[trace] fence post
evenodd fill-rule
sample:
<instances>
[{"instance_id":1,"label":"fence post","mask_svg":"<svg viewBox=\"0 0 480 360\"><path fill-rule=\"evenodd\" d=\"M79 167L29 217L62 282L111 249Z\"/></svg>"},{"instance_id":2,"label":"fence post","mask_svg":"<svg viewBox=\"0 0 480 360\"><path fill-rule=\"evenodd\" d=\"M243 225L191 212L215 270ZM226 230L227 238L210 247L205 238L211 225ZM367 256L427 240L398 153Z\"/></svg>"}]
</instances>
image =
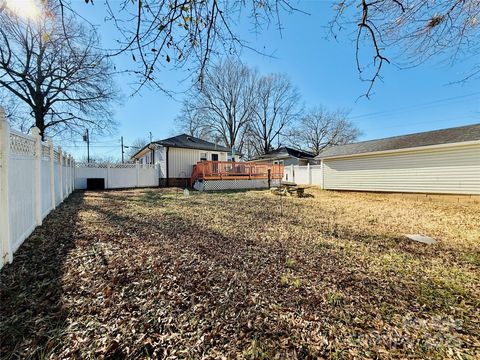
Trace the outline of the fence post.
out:
<instances>
[{"instance_id":1,"label":"fence post","mask_svg":"<svg viewBox=\"0 0 480 360\"><path fill-rule=\"evenodd\" d=\"M70 181L69 166L69 154L66 154L65 157L65 188L64 186L65 192L65 197L68 197L69 193L69 189L70 185L69 186Z\"/></svg>"},{"instance_id":2,"label":"fence post","mask_svg":"<svg viewBox=\"0 0 480 360\"><path fill-rule=\"evenodd\" d=\"M68 195L68 154L64 154L63 162L65 171L62 170L62 173L64 173L64 178L63 180L64 184L63 188L63 192L64 200Z\"/></svg>"},{"instance_id":3,"label":"fence post","mask_svg":"<svg viewBox=\"0 0 480 360\"><path fill-rule=\"evenodd\" d=\"M138 189L139 185L139 170L140 172L139 163L137 159L135 163L136 167L136 186Z\"/></svg>"},{"instance_id":4,"label":"fence post","mask_svg":"<svg viewBox=\"0 0 480 360\"><path fill-rule=\"evenodd\" d=\"M68 157L68 170L67 168L68 174L68 187L67 185L68 190L68 194L69 196L72 192L72 157L70 154Z\"/></svg>"},{"instance_id":5,"label":"fence post","mask_svg":"<svg viewBox=\"0 0 480 360\"><path fill-rule=\"evenodd\" d=\"M321 166L321 189L324 189L324 162L322 159L320 164Z\"/></svg>"},{"instance_id":6,"label":"fence post","mask_svg":"<svg viewBox=\"0 0 480 360\"><path fill-rule=\"evenodd\" d=\"M52 210L56 208L55 193L55 189L54 168L54 150L53 143L51 139L48 139L49 152L50 168L50 184L51 200L51 204Z\"/></svg>"},{"instance_id":7,"label":"fence post","mask_svg":"<svg viewBox=\"0 0 480 360\"><path fill-rule=\"evenodd\" d=\"M6 120L3 108L0 105L0 247L1 251L0 266L1 268L5 263L9 263L13 261L13 254L11 250L10 235L9 210L8 178L10 147L10 130L8 122Z\"/></svg>"},{"instance_id":8,"label":"fence post","mask_svg":"<svg viewBox=\"0 0 480 360\"><path fill-rule=\"evenodd\" d=\"M35 195L34 197L35 217L35 221L38 226L42 224L42 205L41 186L42 182L41 169L42 143L40 134L40 130L35 126L32 130L32 134L35 141L34 156L35 156L34 179L34 191Z\"/></svg>"},{"instance_id":9,"label":"fence post","mask_svg":"<svg viewBox=\"0 0 480 360\"><path fill-rule=\"evenodd\" d=\"M75 164L73 156L71 156L70 171L71 175L70 182L70 192L71 194L74 190L74 164Z\"/></svg>"},{"instance_id":10,"label":"fence post","mask_svg":"<svg viewBox=\"0 0 480 360\"><path fill-rule=\"evenodd\" d=\"M311 185L312 183L312 177L310 163L307 163L307 167L308 179L308 185Z\"/></svg>"},{"instance_id":11,"label":"fence post","mask_svg":"<svg viewBox=\"0 0 480 360\"><path fill-rule=\"evenodd\" d=\"M106 183L106 189L107 189L111 188L109 187L110 171L110 165L108 162L107 166L107 170Z\"/></svg>"},{"instance_id":12,"label":"fence post","mask_svg":"<svg viewBox=\"0 0 480 360\"><path fill-rule=\"evenodd\" d=\"M75 165L75 161L73 157L72 158L72 180L71 178L72 184L71 182L72 188L72 193L75 189L75 174L76 170Z\"/></svg>"},{"instance_id":13,"label":"fence post","mask_svg":"<svg viewBox=\"0 0 480 360\"><path fill-rule=\"evenodd\" d=\"M61 146L59 146L58 149L58 153L59 161L58 159L59 169L59 182L60 198L60 202L62 202L64 198L63 197L63 168L62 170L63 164L63 156Z\"/></svg>"},{"instance_id":14,"label":"fence post","mask_svg":"<svg viewBox=\"0 0 480 360\"><path fill-rule=\"evenodd\" d=\"M70 181L69 164L69 160L70 156L71 155L67 154L65 156L65 187L64 185L65 193L65 197L69 197L67 196L71 193L69 191L70 185Z\"/></svg>"}]
</instances>

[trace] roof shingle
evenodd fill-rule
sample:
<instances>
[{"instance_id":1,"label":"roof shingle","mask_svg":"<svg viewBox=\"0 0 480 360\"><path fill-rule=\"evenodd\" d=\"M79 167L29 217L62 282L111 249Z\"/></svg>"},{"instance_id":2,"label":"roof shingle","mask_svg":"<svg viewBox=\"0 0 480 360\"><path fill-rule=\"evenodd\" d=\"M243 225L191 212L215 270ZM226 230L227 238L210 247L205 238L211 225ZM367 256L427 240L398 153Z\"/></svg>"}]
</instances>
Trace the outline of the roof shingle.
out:
<instances>
[{"instance_id":1,"label":"roof shingle","mask_svg":"<svg viewBox=\"0 0 480 360\"><path fill-rule=\"evenodd\" d=\"M292 148L284 146L283 146L273 150L266 154L257 157L253 160L266 159L272 159L284 157L290 157L303 158L313 158L314 154L309 153L305 151L299 150Z\"/></svg>"},{"instance_id":2,"label":"roof shingle","mask_svg":"<svg viewBox=\"0 0 480 360\"><path fill-rule=\"evenodd\" d=\"M210 142L185 134L180 135L176 136L162 140L155 141L155 143L161 145L171 147L184 148L205 150L214 151L219 151L230 152L230 148L223 146Z\"/></svg>"},{"instance_id":3,"label":"roof shingle","mask_svg":"<svg viewBox=\"0 0 480 360\"><path fill-rule=\"evenodd\" d=\"M480 140L480 123L471 125L431 131L398 136L349 144L330 147L321 152L316 158L319 159L331 157L344 156L374 152L403 149L426 146L452 143L470 141Z\"/></svg>"}]
</instances>

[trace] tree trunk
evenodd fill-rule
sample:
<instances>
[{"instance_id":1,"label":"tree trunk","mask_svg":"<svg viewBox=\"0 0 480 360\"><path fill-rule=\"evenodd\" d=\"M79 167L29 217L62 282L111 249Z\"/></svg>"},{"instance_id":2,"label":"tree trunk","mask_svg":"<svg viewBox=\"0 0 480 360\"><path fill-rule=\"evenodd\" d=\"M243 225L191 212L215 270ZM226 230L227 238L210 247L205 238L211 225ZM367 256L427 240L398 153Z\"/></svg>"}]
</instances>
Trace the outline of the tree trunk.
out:
<instances>
[{"instance_id":1,"label":"tree trunk","mask_svg":"<svg viewBox=\"0 0 480 360\"><path fill-rule=\"evenodd\" d=\"M45 129L45 124L43 111L40 109L34 109L35 121L35 125L40 131L40 135L42 139L42 141L45 141L44 133Z\"/></svg>"}]
</instances>

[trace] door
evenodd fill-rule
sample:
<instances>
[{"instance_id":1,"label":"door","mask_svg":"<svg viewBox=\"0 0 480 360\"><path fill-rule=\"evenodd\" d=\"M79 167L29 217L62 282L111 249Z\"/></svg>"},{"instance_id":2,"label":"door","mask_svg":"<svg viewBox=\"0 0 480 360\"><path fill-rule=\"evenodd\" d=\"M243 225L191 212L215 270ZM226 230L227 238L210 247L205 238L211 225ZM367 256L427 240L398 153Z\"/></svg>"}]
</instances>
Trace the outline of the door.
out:
<instances>
[{"instance_id":1,"label":"door","mask_svg":"<svg viewBox=\"0 0 480 360\"><path fill-rule=\"evenodd\" d=\"M219 167L218 163L213 163L212 166L212 171L214 174L218 173ZM218 162L219 158L219 155L214 153L212 153L211 156L211 160L214 162Z\"/></svg>"}]
</instances>

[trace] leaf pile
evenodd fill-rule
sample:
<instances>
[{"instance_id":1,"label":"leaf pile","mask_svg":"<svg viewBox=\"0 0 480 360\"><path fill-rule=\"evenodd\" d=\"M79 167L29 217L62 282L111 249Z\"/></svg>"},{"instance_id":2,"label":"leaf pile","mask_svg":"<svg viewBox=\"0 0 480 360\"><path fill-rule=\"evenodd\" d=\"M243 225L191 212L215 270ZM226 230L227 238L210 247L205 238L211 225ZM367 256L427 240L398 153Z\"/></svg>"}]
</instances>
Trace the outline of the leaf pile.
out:
<instances>
[{"instance_id":1,"label":"leaf pile","mask_svg":"<svg viewBox=\"0 0 480 360\"><path fill-rule=\"evenodd\" d=\"M458 203L375 194L339 193L308 189L309 198L282 198L265 191L197 193L185 198L176 190L141 190L75 193L46 219L17 252L13 264L5 266L1 273L0 358L34 357L49 358L216 358L271 359L440 357L473 358L480 356L480 206L478 202ZM405 233L423 233L440 241L432 247L404 239Z\"/></svg>"}]
</instances>

